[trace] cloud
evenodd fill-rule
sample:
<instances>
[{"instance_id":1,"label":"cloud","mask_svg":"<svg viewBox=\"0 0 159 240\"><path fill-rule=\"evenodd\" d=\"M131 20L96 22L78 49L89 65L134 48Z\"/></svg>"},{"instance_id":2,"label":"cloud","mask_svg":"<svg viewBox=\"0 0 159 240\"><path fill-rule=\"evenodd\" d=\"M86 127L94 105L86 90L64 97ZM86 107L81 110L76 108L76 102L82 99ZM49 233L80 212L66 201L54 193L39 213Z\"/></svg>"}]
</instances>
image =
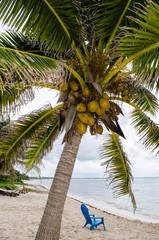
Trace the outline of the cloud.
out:
<instances>
[{"instance_id":1,"label":"cloud","mask_svg":"<svg viewBox=\"0 0 159 240\"><path fill-rule=\"evenodd\" d=\"M58 98L58 95L56 90L53 90L45 88L40 88L34 87L35 95L35 96L34 100L30 102L25 105L21 106L20 112L12 116L11 117L12 120L16 120L17 119L21 116L25 114L27 114L35 110L37 110L44 106L45 105L52 104L50 105L55 106L57 102Z\"/></svg>"},{"instance_id":2,"label":"cloud","mask_svg":"<svg viewBox=\"0 0 159 240\"><path fill-rule=\"evenodd\" d=\"M104 177L104 168L105 167L101 166L101 160L96 160L82 161L82 162L77 158L75 165L74 171L73 173L73 177L88 177L86 178L93 177Z\"/></svg>"},{"instance_id":3,"label":"cloud","mask_svg":"<svg viewBox=\"0 0 159 240\"><path fill-rule=\"evenodd\" d=\"M79 161L89 161L98 160L99 158L99 149L101 140L95 136L91 136L89 132L88 132L84 135L83 135L78 154L77 158L78 156Z\"/></svg>"}]
</instances>

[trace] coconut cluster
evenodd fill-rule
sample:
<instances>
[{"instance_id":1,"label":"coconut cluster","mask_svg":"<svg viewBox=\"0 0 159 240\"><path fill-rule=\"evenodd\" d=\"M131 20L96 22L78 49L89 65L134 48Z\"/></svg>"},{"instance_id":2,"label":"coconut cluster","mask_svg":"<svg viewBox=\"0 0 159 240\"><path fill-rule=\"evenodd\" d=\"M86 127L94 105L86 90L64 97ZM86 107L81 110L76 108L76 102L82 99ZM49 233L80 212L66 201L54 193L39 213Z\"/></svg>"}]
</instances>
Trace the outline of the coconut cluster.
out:
<instances>
[{"instance_id":1,"label":"coconut cluster","mask_svg":"<svg viewBox=\"0 0 159 240\"><path fill-rule=\"evenodd\" d=\"M100 118L105 112L107 110L111 107L110 106L109 96L105 93L100 94L93 86L92 84L86 86L83 91L75 80L72 80L68 83L63 83L61 87L61 91L66 91L70 90L67 102L71 102L77 106L77 110L75 124L76 127L81 134L84 134L87 130L88 126L90 128L90 132L92 135L97 134L102 134L103 132L103 127L99 124L100 120Z\"/></svg>"}]
</instances>

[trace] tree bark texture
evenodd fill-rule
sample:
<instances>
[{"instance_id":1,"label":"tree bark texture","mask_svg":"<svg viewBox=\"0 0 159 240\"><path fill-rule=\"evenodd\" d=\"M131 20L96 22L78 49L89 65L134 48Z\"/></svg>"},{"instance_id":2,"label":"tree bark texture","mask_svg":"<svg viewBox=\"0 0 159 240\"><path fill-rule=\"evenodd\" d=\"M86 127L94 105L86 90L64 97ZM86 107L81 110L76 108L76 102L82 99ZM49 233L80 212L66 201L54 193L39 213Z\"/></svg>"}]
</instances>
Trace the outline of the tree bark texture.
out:
<instances>
[{"instance_id":1,"label":"tree bark texture","mask_svg":"<svg viewBox=\"0 0 159 240\"><path fill-rule=\"evenodd\" d=\"M71 178L75 162L79 147L81 141L82 135L77 132L77 129L74 134L73 132L72 139L72 144L68 143L70 142L65 143L65 145L59 162L56 171L52 185L50 189L49 195L39 228L36 236L35 240L59 240L60 236L60 231L63 211Z\"/></svg>"}]
</instances>

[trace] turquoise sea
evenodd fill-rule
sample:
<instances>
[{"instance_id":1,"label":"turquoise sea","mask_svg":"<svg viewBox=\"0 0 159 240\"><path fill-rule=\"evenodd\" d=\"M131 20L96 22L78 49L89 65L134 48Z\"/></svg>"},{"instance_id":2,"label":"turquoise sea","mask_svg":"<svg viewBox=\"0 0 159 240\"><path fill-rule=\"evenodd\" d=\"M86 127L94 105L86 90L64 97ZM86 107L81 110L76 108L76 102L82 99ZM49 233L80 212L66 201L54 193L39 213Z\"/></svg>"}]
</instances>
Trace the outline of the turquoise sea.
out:
<instances>
[{"instance_id":1,"label":"turquoise sea","mask_svg":"<svg viewBox=\"0 0 159 240\"><path fill-rule=\"evenodd\" d=\"M126 196L118 198L114 198L111 188L108 188L106 184L105 179L101 178L72 178L70 186L68 196L70 196L93 206L109 212L115 214L133 219L138 219L143 221L150 222L159 223L159 178L135 178L133 184L133 192L135 196L137 207L135 214L133 212L132 204L130 198ZM32 183L39 184L43 185L50 188L53 179L47 178L42 178L40 179L36 179L32 180Z\"/></svg>"}]
</instances>

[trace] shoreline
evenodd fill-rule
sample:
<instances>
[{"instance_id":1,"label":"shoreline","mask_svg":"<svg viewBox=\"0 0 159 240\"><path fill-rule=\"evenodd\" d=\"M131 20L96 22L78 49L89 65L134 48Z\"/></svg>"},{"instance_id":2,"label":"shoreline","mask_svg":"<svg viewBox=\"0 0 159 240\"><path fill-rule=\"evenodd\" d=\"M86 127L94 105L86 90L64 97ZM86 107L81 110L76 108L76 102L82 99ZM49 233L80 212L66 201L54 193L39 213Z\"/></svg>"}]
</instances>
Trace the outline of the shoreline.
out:
<instances>
[{"instance_id":1,"label":"shoreline","mask_svg":"<svg viewBox=\"0 0 159 240\"><path fill-rule=\"evenodd\" d=\"M103 202L104 203L95 200L87 199L83 197L79 197L74 195L68 194L68 198L69 197L73 199L91 206L91 207L96 208L102 211L106 212L110 214L124 218L126 218L130 220L138 220L142 222L149 223L154 223L159 224L159 219L151 217L151 216L144 214L146 215L143 215L138 213L132 214L134 213L129 211L121 208L121 209L114 207L110 204Z\"/></svg>"},{"instance_id":2,"label":"shoreline","mask_svg":"<svg viewBox=\"0 0 159 240\"><path fill-rule=\"evenodd\" d=\"M103 240L107 239L112 240L127 240L131 239L138 240L147 240L145 239L158 240L159 238L159 223L145 223L138 220L130 220L126 218L115 215L91 206L89 204L85 204L89 207L90 214L95 214L96 217L104 217L106 231L103 230L103 226L101 225L96 228L91 232L88 225L84 229L85 220L81 212L80 206L83 202L72 198L68 196L65 204L62 221L60 240L90 240L88 239L94 240L98 239ZM21 194L16 197L0 196L0 239L5 240L9 239L12 240L34 240L45 206L47 200L48 194L48 189L42 186L38 185L31 184L34 189L34 187L40 191L40 193L30 192L25 194Z\"/></svg>"},{"instance_id":3,"label":"shoreline","mask_svg":"<svg viewBox=\"0 0 159 240\"><path fill-rule=\"evenodd\" d=\"M79 201L82 203L84 203L100 210L114 215L117 216L129 219L130 220L138 220L147 223L159 223L159 219L147 214L133 213L133 211L126 210L122 208L118 208L112 204L107 203L101 200L102 201L94 200L96 199L87 198L80 196L74 194L68 193L68 197L70 197L75 200ZM24 181L29 185L38 185L43 187L49 190L48 186L41 184L37 184L32 182L32 180L30 181Z\"/></svg>"}]
</instances>

